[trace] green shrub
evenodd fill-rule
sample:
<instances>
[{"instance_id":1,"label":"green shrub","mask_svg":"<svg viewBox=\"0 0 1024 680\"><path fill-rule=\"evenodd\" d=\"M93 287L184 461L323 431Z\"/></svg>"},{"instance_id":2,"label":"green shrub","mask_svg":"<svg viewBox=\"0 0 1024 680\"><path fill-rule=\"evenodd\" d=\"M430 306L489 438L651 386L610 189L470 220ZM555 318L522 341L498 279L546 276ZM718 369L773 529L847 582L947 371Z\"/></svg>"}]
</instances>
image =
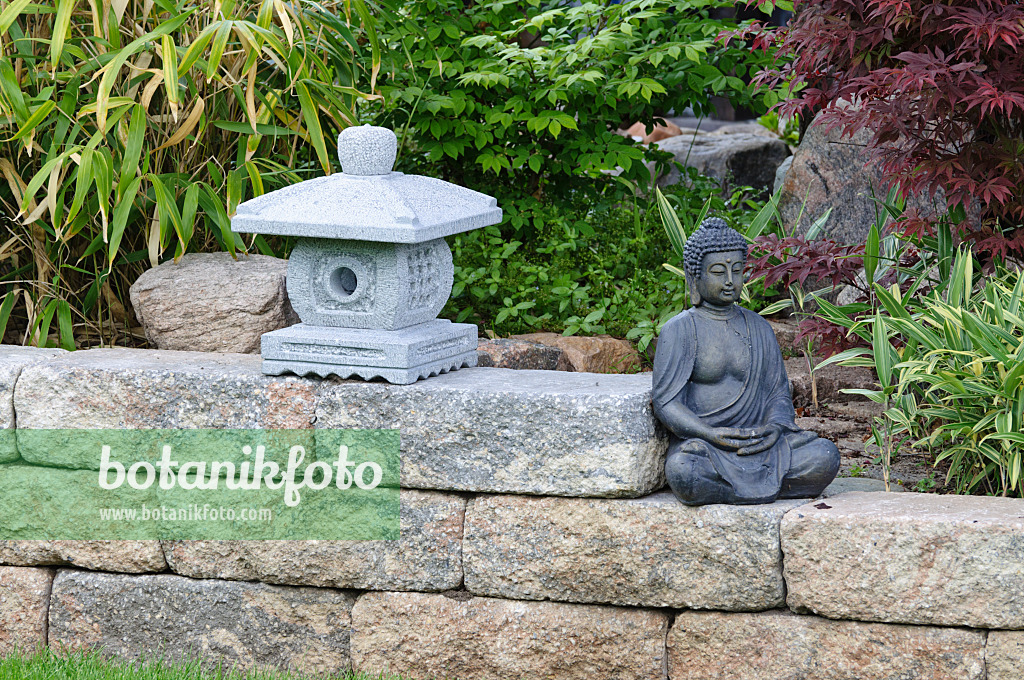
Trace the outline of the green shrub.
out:
<instances>
[{"instance_id":1,"label":"green shrub","mask_svg":"<svg viewBox=\"0 0 1024 680\"><path fill-rule=\"evenodd\" d=\"M522 233L529 229L533 237L528 245L514 236L506 236L498 225L457 236L451 240L455 263L453 295L441 315L459 321L471 321L502 336L539 331L553 331L569 335L606 333L635 340L644 351L663 322L689 305L684 280L661 267L667 260L677 261L653 201L638 201L622 205L599 205L592 209L549 206L531 209L527 216L514 211L508 218ZM668 200L684 212L697 214L704 206L743 229L754 218L760 206L751 199L753 189L739 190L724 199L716 182L691 173L691 186L668 189Z\"/></svg>"},{"instance_id":2,"label":"green shrub","mask_svg":"<svg viewBox=\"0 0 1024 680\"><path fill-rule=\"evenodd\" d=\"M229 216L242 199L331 170L335 133L358 119L358 103L374 98L372 75L362 72L361 63L375 68L380 60L365 0L323 2L158 0L153 2L99 3L65 0L44 5L12 0L0 12L0 164L4 235L0 242L0 340L13 315L8 340L35 344L132 343L126 310L127 287L146 266L190 250L247 248L230 230ZM258 236L252 245L266 252L272 247ZM57 338L49 338L56 318Z\"/></svg>"},{"instance_id":3,"label":"green shrub","mask_svg":"<svg viewBox=\"0 0 1024 680\"><path fill-rule=\"evenodd\" d=\"M621 197L626 190L607 173L621 166L621 179L648 185L651 178L643 162L668 158L614 132L639 120L650 125L657 116L691 107L700 114L710 112L712 94L728 95L738 105L765 108L742 77L766 63L770 56L749 51L738 42L725 47L714 39L730 23L708 18L709 9L733 5L725 0L630 0L615 4L499 0L467 3L460 0L423 0L405 5L406 22L387 32L393 59L383 67L381 89L387 100L383 122L402 132L403 166L515 201L527 196L576 202L584 194L616 186ZM424 42L415 31L423 29L430 40Z\"/></svg>"}]
</instances>

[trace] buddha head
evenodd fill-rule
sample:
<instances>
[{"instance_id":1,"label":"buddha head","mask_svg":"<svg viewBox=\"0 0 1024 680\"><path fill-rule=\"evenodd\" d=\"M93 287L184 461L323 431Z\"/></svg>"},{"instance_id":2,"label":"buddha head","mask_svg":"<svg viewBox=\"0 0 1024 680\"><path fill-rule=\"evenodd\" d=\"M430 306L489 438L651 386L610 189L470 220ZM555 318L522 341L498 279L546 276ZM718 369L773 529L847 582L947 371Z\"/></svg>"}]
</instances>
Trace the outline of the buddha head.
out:
<instances>
[{"instance_id":1,"label":"buddha head","mask_svg":"<svg viewBox=\"0 0 1024 680\"><path fill-rule=\"evenodd\" d=\"M688 239L684 248L684 269L692 303L696 306L703 304L725 307L739 300L744 280L743 275L748 248L747 241L740 233L733 229L721 218L708 218L703 221L700 226Z\"/></svg>"}]
</instances>

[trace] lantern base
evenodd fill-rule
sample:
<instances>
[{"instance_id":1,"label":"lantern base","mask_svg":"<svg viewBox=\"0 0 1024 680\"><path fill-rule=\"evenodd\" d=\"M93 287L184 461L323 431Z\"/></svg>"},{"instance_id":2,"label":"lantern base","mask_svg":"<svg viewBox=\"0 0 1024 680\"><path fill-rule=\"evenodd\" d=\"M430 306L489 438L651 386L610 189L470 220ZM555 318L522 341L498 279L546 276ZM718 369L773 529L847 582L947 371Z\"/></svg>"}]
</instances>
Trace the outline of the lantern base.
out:
<instances>
[{"instance_id":1,"label":"lantern base","mask_svg":"<svg viewBox=\"0 0 1024 680\"><path fill-rule=\"evenodd\" d=\"M301 376L313 374L323 377L335 375L341 378L359 377L365 380L380 378L394 384L410 384L419 379L465 367L477 366L477 327L472 324L457 324L447 320L436 319L393 331L312 326L300 324L264 334L261 341L262 373L270 375L293 373Z\"/></svg>"}]
</instances>

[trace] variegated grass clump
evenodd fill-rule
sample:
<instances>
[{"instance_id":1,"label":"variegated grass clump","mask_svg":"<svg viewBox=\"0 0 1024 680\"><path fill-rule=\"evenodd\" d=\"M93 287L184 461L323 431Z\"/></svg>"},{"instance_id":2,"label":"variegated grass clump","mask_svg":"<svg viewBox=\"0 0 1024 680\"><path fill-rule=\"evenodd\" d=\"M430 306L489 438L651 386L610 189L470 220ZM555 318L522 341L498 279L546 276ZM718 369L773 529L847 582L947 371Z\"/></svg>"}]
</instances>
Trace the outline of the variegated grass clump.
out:
<instances>
[{"instance_id":1,"label":"variegated grass clump","mask_svg":"<svg viewBox=\"0 0 1024 680\"><path fill-rule=\"evenodd\" d=\"M916 296L917 285L902 293L896 284L888 289L874 283L882 308L870 317L854 322L840 309L819 298L823 313L833 322L845 326L872 344L871 349L852 349L825 361L873 367L879 376L880 390L857 391L887 407L874 428L876 443L884 453L902 440L935 453L935 462L949 461L947 480L958 493L983 493L1024 498L1024 270L1000 266L992 276L977 277L972 252L961 248L938 287L925 295Z\"/></svg>"},{"instance_id":2,"label":"variegated grass clump","mask_svg":"<svg viewBox=\"0 0 1024 680\"><path fill-rule=\"evenodd\" d=\"M374 24L388 10L361 0L331 1L67 0L38 4L25 0L0 0L0 317L0 341L47 346L134 344L127 313L122 304L129 285L146 266L190 250L224 249L230 252L254 248L268 253L281 246L256 238L247 244L231 232L229 217L242 200L332 169L332 142L339 130L358 121L360 105L380 98L375 92L380 50Z\"/></svg>"}]
</instances>

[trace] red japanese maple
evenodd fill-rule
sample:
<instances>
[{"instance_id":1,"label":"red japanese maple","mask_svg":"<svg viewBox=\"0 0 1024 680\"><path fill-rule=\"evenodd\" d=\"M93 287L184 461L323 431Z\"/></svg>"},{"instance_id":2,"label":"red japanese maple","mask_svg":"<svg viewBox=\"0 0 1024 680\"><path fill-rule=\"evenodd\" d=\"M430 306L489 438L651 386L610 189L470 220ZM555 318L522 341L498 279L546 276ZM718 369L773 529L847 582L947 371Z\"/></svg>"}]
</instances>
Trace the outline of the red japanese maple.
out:
<instances>
[{"instance_id":1,"label":"red japanese maple","mask_svg":"<svg viewBox=\"0 0 1024 680\"><path fill-rule=\"evenodd\" d=\"M904 196L943 189L949 206L978 204L990 234L1020 225L1024 217L1024 17L1024 3L1009 0L796 0L794 18L786 29L757 26L740 34L753 40L755 48L777 47L776 67L757 76L761 83L775 87L790 81L798 96L780 103L783 114L822 112L822 124L850 135L864 128L874 133L868 146L889 182L898 182ZM1019 238L987 246L1012 249L1024 244ZM974 237L986 238L980 230Z\"/></svg>"}]
</instances>

